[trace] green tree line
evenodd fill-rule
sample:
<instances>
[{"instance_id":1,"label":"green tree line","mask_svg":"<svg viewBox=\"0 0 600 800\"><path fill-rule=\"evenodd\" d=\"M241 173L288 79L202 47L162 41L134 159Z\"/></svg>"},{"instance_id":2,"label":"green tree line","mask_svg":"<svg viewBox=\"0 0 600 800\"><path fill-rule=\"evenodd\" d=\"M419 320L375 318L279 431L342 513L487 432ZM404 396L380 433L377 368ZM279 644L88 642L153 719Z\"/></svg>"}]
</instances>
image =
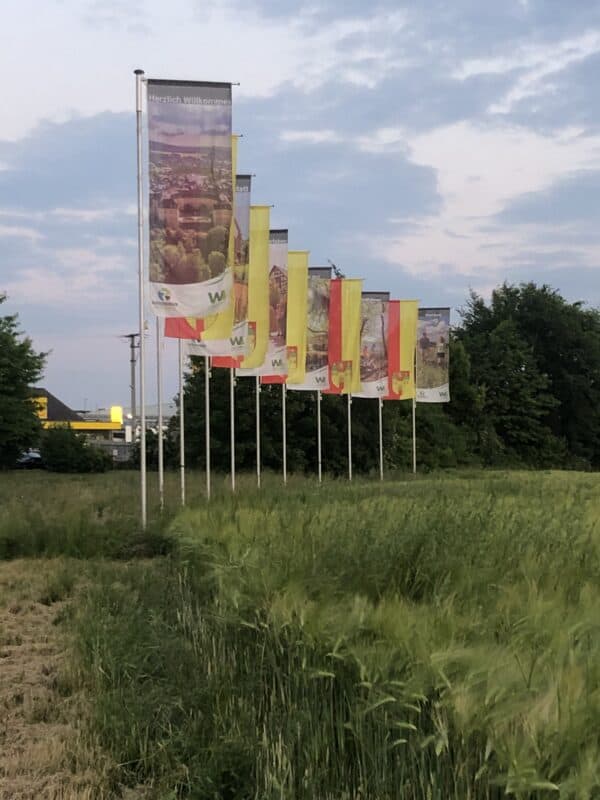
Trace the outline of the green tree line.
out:
<instances>
[{"instance_id":1,"label":"green tree line","mask_svg":"<svg viewBox=\"0 0 600 800\"><path fill-rule=\"evenodd\" d=\"M472 291L460 313L460 322L452 331L450 346L450 404L417 405L417 451L419 465L426 470L464 465L551 467L594 469L600 467L600 312L579 302L568 302L552 287L527 282L517 286L504 283L494 291L489 303ZM317 459L315 393L287 390L287 466L292 471L315 472ZM347 428L346 397L322 395L323 470L333 474L345 474L347 467ZM186 464L204 468L204 363L202 359L193 363L185 382ZM376 400L352 399L352 442L354 469L366 473L378 470L378 413ZM229 371L213 368L211 376L211 468L224 472L229 469ZM384 402L384 455L387 469L408 469L411 463L411 402ZM255 468L255 381L249 378L236 379L236 463L241 471ZM281 385L261 387L262 464L265 469L280 470L282 466ZM166 452L169 463L177 463L177 416L171 422ZM155 443L151 443L151 463L155 458Z\"/></svg>"}]
</instances>

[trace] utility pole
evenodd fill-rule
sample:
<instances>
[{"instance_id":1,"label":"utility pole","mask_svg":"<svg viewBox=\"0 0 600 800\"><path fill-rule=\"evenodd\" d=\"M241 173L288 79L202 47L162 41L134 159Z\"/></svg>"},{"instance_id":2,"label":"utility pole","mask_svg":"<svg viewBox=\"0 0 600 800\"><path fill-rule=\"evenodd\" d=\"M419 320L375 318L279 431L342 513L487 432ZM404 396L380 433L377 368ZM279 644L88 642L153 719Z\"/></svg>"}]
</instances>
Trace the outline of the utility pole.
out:
<instances>
[{"instance_id":1,"label":"utility pole","mask_svg":"<svg viewBox=\"0 0 600 800\"><path fill-rule=\"evenodd\" d=\"M130 354L130 370L131 414L133 423L135 424L136 414L136 362L137 360L136 351L139 347L139 333L131 333L120 337L129 340Z\"/></svg>"}]
</instances>

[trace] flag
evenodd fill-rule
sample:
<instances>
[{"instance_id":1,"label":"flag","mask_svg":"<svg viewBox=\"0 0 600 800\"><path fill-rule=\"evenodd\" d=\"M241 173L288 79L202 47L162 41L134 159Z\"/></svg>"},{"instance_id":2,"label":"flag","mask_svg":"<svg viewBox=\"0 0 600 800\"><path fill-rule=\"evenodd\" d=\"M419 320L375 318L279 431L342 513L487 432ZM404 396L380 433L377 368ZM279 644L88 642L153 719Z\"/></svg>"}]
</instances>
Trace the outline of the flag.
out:
<instances>
[{"instance_id":1,"label":"flag","mask_svg":"<svg viewBox=\"0 0 600 800\"><path fill-rule=\"evenodd\" d=\"M270 230L268 242L268 267L266 293L261 282L261 287L264 293L260 296L260 307L261 319L256 321L255 337L261 344L261 350L257 348L254 357L250 356L242 361L242 370L239 374L243 376L261 376L275 379L287 376L286 341L287 292L288 280L288 230ZM266 340L264 352L261 343ZM249 319L252 320L252 314L249 310ZM251 243L251 259L253 258ZM263 357L259 360L261 353Z\"/></svg>"},{"instance_id":2,"label":"flag","mask_svg":"<svg viewBox=\"0 0 600 800\"><path fill-rule=\"evenodd\" d=\"M288 256L288 296L289 300L287 312L286 354L287 360L287 384L300 384L304 382L306 365L307 327L308 276L309 272L308 264L309 256L308 251L289 251Z\"/></svg>"},{"instance_id":3,"label":"flag","mask_svg":"<svg viewBox=\"0 0 600 800\"><path fill-rule=\"evenodd\" d=\"M231 142L231 84L148 80L148 125L150 192L149 205L149 297L154 314L161 317L207 317L227 307L231 290L231 271L228 264L228 250L233 209L233 176Z\"/></svg>"},{"instance_id":4,"label":"flag","mask_svg":"<svg viewBox=\"0 0 600 800\"><path fill-rule=\"evenodd\" d=\"M329 334L328 349L329 373L329 386L328 393L343 394L360 392L360 343L362 279L348 279L344 278L331 280L330 287Z\"/></svg>"},{"instance_id":5,"label":"flag","mask_svg":"<svg viewBox=\"0 0 600 800\"><path fill-rule=\"evenodd\" d=\"M235 227L233 244L234 254L233 281L233 297L229 312L232 316L228 351L221 347L222 352L211 360L214 367L232 368L239 367L247 351L248 309L248 281L250 238L250 213L251 175L236 175L236 182L234 216Z\"/></svg>"},{"instance_id":6,"label":"flag","mask_svg":"<svg viewBox=\"0 0 600 800\"><path fill-rule=\"evenodd\" d=\"M232 335L233 319L233 293L230 293L228 305L223 311L205 318L188 318L190 324L186 326L178 325L175 318L168 317L165 321L165 336L170 337L182 338L194 340L187 345L188 355L202 356L211 355L224 355L231 353L234 339ZM235 228L231 225L228 252L228 261L231 265L234 260ZM238 136L231 136L232 162L234 170L237 162L237 150ZM188 328L193 329L194 335L190 335Z\"/></svg>"},{"instance_id":7,"label":"flag","mask_svg":"<svg viewBox=\"0 0 600 800\"><path fill-rule=\"evenodd\" d=\"M363 292L361 302L361 331L360 354L360 369L361 387L357 396L371 398L383 398L388 392L388 326L389 292Z\"/></svg>"},{"instance_id":8,"label":"flag","mask_svg":"<svg viewBox=\"0 0 600 800\"><path fill-rule=\"evenodd\" d=\"M289 388L296 390L327 390L329 386L328 351L331 268L311 267L308 272L305 373L301 383L291 383L288 378ZM290 313L295 303L292 299L290 306Z\"/></svg>"},{"instance_id":9,"label":"flag","mask_svg":"<svg viewBox=\"0 0 600 800\"><path fill-rule=\"evenodd\" d=\"M193 317L170 317L165 320L164 336L172 338L187 339L199 339L203 330L203 320Z\"/></svg>"},{"instance_id":10,"label":"flag","mask_svg":"<svg viewBox=\"0 0 600 800\"><path fill-rule=\"evenodd\" d=\"M250 206L250 250L248 276L248 302L247 354L242 361L240 375L255 375L254 369L261 366L265 358L269 339L269 228L270 206Z\"/></svg>"},{"instance_id":11,"label":"flag","mask_svg":"<svg viewBox=\"0 0 600 800\"><path fill-rule=\"evenodd\" d=\"M415 354L417 331L418 301L409 300L407 301L391 300L389 304L388 323L388 394L384 399L393 400L415 399Z\"/></svg>"},{"instance_id":12,"label":"flag","mask_svg":"<svg viewBox=\"0 0 600 800\"><path fill-rule=\"evenodd\" d=\"M446 402L450 401L449 382L449 352L450 308L423 308L419 309L418 320L416 368L416 398L418 402Z\"/></svg>"}]
</instances>

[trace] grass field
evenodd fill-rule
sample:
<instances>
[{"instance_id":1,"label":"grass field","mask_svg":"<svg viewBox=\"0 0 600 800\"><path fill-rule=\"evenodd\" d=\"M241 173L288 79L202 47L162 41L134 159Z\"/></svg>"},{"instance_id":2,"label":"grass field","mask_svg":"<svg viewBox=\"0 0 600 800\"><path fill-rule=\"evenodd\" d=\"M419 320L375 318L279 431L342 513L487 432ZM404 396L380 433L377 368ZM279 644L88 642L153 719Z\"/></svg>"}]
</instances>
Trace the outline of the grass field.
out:
<instances>
[{"instance_id":1,"label":"grass field","mask_svg":"<svg viewBox=\"0 0 600 800\"><path fill-rule=\"evenodd\" d=\"M501 798L599 798L600 789L600 476L580 473L486 473L473 471L413 480L317 484L294 478L285 491L276 476L267 477L259 495L248 476L233 499L223 478L209 506L202 498L203 476L189 476L190 509L178 510L176 476L168 475L167 510L161 520L152 506L150 530L141 534L137 522L137 476L128 473L68 478L42 474L0 474L0 559L44 557L42 561L4 563L5 571L31 562L48 575L37 595L60 605L59 628L68 644L65 682L85 709L78 731L77 753L102 753L94 797L115 797L128 790L136 797L356 800Z\"/></svg>"}]
</instances>

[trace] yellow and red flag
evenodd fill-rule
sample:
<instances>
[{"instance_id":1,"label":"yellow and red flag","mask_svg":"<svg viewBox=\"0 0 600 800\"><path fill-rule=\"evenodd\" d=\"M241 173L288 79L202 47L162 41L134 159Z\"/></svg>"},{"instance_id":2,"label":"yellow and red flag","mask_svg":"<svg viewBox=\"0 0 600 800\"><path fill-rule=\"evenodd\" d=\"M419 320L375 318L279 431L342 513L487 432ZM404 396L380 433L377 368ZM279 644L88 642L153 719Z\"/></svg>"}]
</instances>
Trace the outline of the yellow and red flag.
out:
<instances>
[{"instance_id":1,"label":"yellow and red flag","mask_svg":"<svg viewBox=\"0 0 600 800\"><path fill-rule=\"evenodd\" d=\"M388 322L388 393L384 400L397 400L412 399L416 397L415 380L415 356L417 336L418 308L418 301L411 300L407 301L391 300L389 303Z\"/></svg>"},{"instance_id":2,"label":"yellow and red flag","mask_svg":"<svg viewBox=\"0 0 600 800\"><path fill-rule=\"evenodd\" d=\"M254 371L264 363L269 341L269 232L270 206L250 206L250 253L248 275L248 322L246 354L241 364L239 375L250 376L258 374Z\"/></svg>"},{"instance_id":3,"label":"yellow and red flag","mask_svg":"<svg viewBox=\"0 0 600 800\"><path fill-rule=\"evenodd\" d=\"M329 387L326 393L339 394L350 394L360 392L360 343L362 279L343 279L330 280L329 332L328 353L329 363Z\"/></svg>"}]
</instances>

